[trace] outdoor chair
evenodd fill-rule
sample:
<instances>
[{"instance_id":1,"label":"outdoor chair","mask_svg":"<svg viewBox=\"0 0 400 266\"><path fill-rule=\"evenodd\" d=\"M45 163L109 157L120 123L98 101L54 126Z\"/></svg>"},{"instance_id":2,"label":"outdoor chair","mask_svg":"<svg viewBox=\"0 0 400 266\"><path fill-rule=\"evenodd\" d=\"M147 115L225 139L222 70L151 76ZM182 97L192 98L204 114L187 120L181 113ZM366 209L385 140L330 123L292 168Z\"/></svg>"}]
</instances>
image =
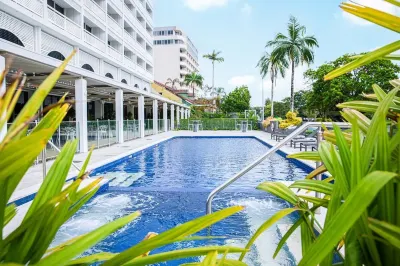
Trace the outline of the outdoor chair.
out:
<instances>
[{"instance_id":1,"label":"outdoor chair","mask_svg":"<svg viewBox=\"0 0 400 266\"><path fill-rule=\"evenodd\" d=\"M310 148L312 149L310 150L317 150L317 145L316 141L315 143L309 143L305 142L307 143L300 143L300 150L301 152L304 148L304 151L307 151L309 147Z\"/></svg>"},{"instance_id":2,"label":"outdoor chair","mask_svg":"<svg viewBox=\"0 0 400 266\"><path fill-rule=\"evenodd\" d=\"M274 138L275 136L275 140L278 141L279 141L285 138L296 130L299 127L294 127L294 128L282 130L281 133L273 134L272 133L271 136L272 138L272 134Z\"/></svg>"},{"instance_id":3,"label":"outdoor chair","mask_svg":"<svg viewBox=\"0 0 400 266\"><path fill-rule=\"evenodd\" d=\"M193 122L189 121L188 126L188 130L193 130L194 125Z\"/></svg>"},{"instance_id":4,"label":"outdoor chair","mask_svg":"<svg viewBox=\"0 0 400 266\"><path fill-rule=\"evenodd\" d=\"M295 144L305 142L311 143L309 142L315 142L317 141L315 135L316 137L317 131L316 129L311 132L312 133L307 134L304 134L297 137L292 140L291 141L290 146L296 148L297 145Z\"/></svg>"}]
</instances>

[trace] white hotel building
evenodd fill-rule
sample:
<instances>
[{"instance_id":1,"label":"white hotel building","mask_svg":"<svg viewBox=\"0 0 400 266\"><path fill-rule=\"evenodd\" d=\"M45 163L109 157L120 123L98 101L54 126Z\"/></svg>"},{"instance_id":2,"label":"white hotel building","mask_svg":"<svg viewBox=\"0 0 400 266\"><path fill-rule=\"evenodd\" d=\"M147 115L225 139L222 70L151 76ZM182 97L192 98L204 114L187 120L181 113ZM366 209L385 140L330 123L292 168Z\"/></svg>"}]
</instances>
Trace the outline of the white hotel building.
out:
<instances>
[{"instance_id":1,"label":"white hotel building","mask_svg":"<svg viewBox=\"0 0 400 266\"><path fill-rule=\"evenodd\" d=\"M164 131L174 127L174 120L189 116L188 107L151 93L151 84L153 80L153 0L0 0L0 72L8 65L11 73L20 68L27 76L27 83L19 103L23 104L38 86L55 67L75 49L78 51L45 103L50 105L66 92L76 100L74 108L75 116L72 120L76 121L76 134L80 141L80 152L87 152L91 136L88 120L104 119L106 109L111 110L115 124L114 140L119 144L128 139L125 135L124 121L128 112L132 118L137 118L139 137L146 135L145 118L153 119L151 131L156 134L161 123ZM5 84L1 84L0 91L5 89Z\"/></svg>"},{"instance_id":2,"label":"white hotel building","mask_svg":"<svg viewBox=\"0 0 400 266\"><path fill-rule=\"evenodd\" d=\"M185 75L195 72L199 72L198 51L188 36L180 29L174 26L168 27L155 27L154 30L154 76L155 80L164 84L166 83L169 78L173 80L177 78L183 81Z\"/></svg>"}]
</instances>

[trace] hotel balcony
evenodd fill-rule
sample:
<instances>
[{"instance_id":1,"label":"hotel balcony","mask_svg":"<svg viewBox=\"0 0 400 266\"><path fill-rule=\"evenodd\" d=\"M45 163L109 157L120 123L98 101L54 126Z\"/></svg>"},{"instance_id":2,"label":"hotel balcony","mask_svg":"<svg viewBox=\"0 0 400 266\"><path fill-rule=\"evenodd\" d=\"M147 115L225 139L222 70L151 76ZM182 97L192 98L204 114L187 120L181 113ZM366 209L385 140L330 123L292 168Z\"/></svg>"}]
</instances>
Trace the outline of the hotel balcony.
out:
<instances>
[{"instance_id":1,"label":"hotel balcony","mask_svg":"<svg viewBox=\"0 0 400 266\"><path fill-rule=\"evenodd\" d=\"M109 45L108 48L108 52L109 56L113 58L114 59L118 60L119 62L122 61L122 54L115 48Z\"/></svg>"},{"instance_id":2,"label":"hotel balcony","mask_svg":"<svg viewBox=\"0 0 400 266\"><path fill-rule=\"evenodd\" d=\"M57 11L53 8L49 6L48 7L48 20L58 27L78 38L81 38L81 27L77 23L73 21L69 18Z\"/></svg>"},{"instance_id":3,"label":"hotel balcony","mask_svg":"<svg viewBox=\"0 0 400 266\"><path fill-rule=\"evenodd\" d=\"M109 0L109 2L112 2L118 9L122 11L123 9L123 4L122 0Z\"/></svg>"},{"instance_id":4,"label":"hotel balcony","mask_svg":"<svg viewBox=\"0 0 400 266\"><path fill-rule=\"evenodd\" d=\"M22 7L25 8L31 12L32 12L41 17L43 17L44 13L43 6L43 1L41 0L11 0L14 2L18 4Z\"/></svg>"},{"instance_id":5,"label":"hotel balcony","mask_svg":"<svg viewBox=\"0 0 400 266\"><path fill-rule=\"evenodd\" d=\"M124 64L129 70L134 71L136 68L135 60L136 60L135 56L133 52L126 48L125 47L124 54L124 58L123 62Z\"/></svg>"},{"instance_id":6,"label":"hotel balcony","mask_svg":"<svg viewBox=\"0 0 400 266\"><path fill-rule=\"evenodd\" d=\"M114 33L118 34L118 35L122 36L122 28L120 24L113 18L109 15L108 14L107 20L109 28L114 31Z\"/></svg>"},{"instance_id":7,"label":"hotel balcony","mask_svg":"<svg viewBox=\"0 0 400 266\"><path fill-rule=\"evenodd\" d=\"M117 35L122 37L123 33L123 29L122 27L123 21L122 17L119 12L115 10L112 6L108 5L107 6L107 23L109 28Z\"/></svg>"},{"instance_id":8,"label":"hotel balcony","mask_svg":"<svg viewBox=\"0 0 400 266\"><path fill-rule=\"evenodd\" d=\"M101 3L105 3L103 2L98 2L98 3L93 0L84 0L84 3L88 10L90 10L96 17L98 19L103 22L107 21L106 20L106 13L105 8L98 4Z\"/></svg>"},{"instance_id":9,"label":"hotel balcony","mask_svg":"<svg viewBox=\"0 0 400 266\"><path fill-rule=\"evenodd\" d=\"M136 20L135 15L136 12L134 6L131 4L124 3L124 6L123 11L126 19L131 23L135 23Z\"/></svg>"},{"instance_id":10,"label":"hotel balcony","mask_svg":"<svg viewBox=\"0 0 400 266\"><path fill-rule=\"evenodd\" d=\"M89 46L93 47L102 52L105 52L106 45L104 41L103 41L98 37L91 33L85 30L84 31L84 40Z\"/></svg>"}]
</instances>

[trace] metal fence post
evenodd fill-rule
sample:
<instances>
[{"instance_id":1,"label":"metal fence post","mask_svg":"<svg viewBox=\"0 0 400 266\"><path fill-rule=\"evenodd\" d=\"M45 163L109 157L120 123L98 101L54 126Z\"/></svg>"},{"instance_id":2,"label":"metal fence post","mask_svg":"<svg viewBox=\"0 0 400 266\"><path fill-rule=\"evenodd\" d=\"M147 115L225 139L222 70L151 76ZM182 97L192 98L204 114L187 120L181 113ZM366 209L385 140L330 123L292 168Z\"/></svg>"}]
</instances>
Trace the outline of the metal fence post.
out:
<instances>
[{"instance_id":1,"label":"metal fence post","mask_svg":"<svg viewBox=\"0 0 400 266\"><path fill-rule=\"evenodd\" d=\"M99 138L99 121L97 118L96 123L96 131L97 135L96 133L97 137L97 148L101 147L100 146L99 143L100 145L99 141L100 143Z\"/></svg>"},{"instance_id":2,"label":"metal fence post","mask_svg":"<svg viewBox=\"0 0 400 266\"><path fill-rule=\"evenodd\" d=\"M320 144L323 140L323 135L322 128L320 127L318 128L317 137L317 149L319 149L319 146ZM317 161L316 164L316 168L320 167L323 164L319 161ZM320 192L316 192L316 198L322 198L322 196ZM322 175L320 174L316 176L316 179L320 181L321 179L322 181ZM316 211L317 215L318 213L319 215L320 211L318 208Z\"/></svg>"},{"instance_id":3,"label":"metal fence post","mask_svg":"<svg viewBox=\"0 0 400 266\"><path fill-rule=\"evenodd\" d=\"M110 121L108 118L108 146L110 146L110 140L111 132Z\"/></svg>"}]
</instances>

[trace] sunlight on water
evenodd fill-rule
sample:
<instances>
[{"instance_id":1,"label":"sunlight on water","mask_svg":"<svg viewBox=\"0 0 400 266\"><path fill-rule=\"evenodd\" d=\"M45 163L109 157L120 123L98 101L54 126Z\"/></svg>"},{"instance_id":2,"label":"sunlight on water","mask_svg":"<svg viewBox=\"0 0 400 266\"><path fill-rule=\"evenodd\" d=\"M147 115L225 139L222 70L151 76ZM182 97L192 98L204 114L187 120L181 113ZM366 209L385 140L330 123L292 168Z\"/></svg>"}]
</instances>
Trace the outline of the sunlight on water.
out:
<instances>
[{"instance_id":1,"label":"sunlight on water","mask_svg":"<svg viewBox=\"0 0 400 266\"><path fill-rule=\"evenodd\" d=\"M91 201L75 215L63 225L57 234L53 244L55 246L72 238L89 232L124 215L126 215L125 208L131 208L135 200L128 195L124 194L118 195L104 194L96 197Z\"/></svg>"},{"instance_id":2,"label":"sunlight on water","mask_svg":"<svg viewBox=\"0 0 400 266\"><path fill-rule=\"evenodd\" d=\"M276 224L267 229L255 242L253 247L255 247L253 251L247 254L244 260L248 265L254 265L255 261L262 265L290 265L293 261L291 254L288 250L282 249L281 251L275 259L272 258L280 238ZM229 204L244 206L248 225L252 236L260 226L275 212L282 209L282 205L277 202L270 199L266 200L262 200L254 198L249 198L245 199L233 200ZM227 244L237 245L242 247L246 245L248 241L248 239L242 241L234 240L227 241ZM290 219L283 219L277 223L291 223Z\"/></svg>"}]
</instances>

